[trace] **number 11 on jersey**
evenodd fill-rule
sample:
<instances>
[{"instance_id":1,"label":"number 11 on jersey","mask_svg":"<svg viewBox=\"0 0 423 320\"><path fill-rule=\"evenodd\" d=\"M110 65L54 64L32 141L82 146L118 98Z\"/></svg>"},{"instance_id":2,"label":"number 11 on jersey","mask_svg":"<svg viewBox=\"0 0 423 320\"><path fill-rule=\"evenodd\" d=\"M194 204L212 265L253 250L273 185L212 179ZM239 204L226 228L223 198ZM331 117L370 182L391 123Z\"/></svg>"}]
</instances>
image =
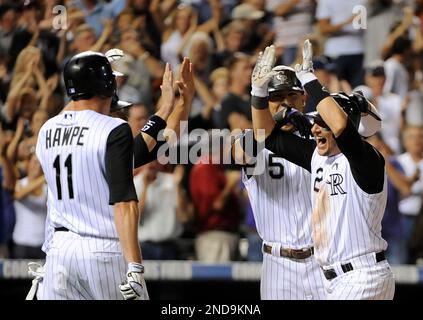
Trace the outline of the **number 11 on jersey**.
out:
<instances>
[{"instance_id":1,"label":"number 11 on jersey","mask_svg":"<svg viewBox=\"0 0 423 320\"><path fill-rule=\"evenodd\" d=\"M74 197L73 185L72 174L72 154L69 154L64 163L65 168L66 166L67 172L67 179L68 189L69 199L73 199ZM57 155L57 156L54 161L53 166L56 171L56 178L57 196L58 200L62 200L62 196L61 175L61 166L60 155Z\"/></svg>"}]
</instances>

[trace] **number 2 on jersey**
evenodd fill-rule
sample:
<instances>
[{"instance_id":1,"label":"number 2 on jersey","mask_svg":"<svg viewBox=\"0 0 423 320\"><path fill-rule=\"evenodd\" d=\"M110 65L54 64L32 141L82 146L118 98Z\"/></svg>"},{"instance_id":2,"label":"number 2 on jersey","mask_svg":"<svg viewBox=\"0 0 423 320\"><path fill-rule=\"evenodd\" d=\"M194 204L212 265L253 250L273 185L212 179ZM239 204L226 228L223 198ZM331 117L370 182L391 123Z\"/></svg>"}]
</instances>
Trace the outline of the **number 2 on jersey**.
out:
<instances>
[{"instance_id":1,"label":"number 2 on jersey","mask_svg":"<svg viewBox=\"0 0 423 320\"><path fill-rule=\"evenodd\" d=\"M65 168L66 166L67 172L67 179L69 198L72 199L74 198L73 186L72 173L72 154L69 154L64 163ZM61 168L60 155L57 155L57 156L54 161L53 166L56 171L56 180L57 194L58 200L62 200L62 196L61 175Z\"/></svg>"}]
</instances>

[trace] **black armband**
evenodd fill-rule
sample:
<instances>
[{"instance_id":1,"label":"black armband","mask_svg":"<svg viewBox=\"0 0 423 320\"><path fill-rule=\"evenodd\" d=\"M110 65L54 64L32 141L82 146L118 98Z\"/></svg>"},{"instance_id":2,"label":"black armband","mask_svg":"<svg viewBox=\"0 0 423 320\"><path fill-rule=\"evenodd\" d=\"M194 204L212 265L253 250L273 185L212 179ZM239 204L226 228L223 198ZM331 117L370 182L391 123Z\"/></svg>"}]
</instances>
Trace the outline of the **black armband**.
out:
<instances>
[{"instance_id":1,"label":"black armband","mask_svg":"<svg viewBox=\"0 0 423 320\"><path fill-rule=\"evenodd\" d=\"M251 105L256 109L262 110L268 108L268 97L265 97L251 96Z\"/></svg>"},{"instance_id":2,"label":"black armband","mask_svg":"<svg viewBox=\"0 0 423 320\"><path fill-rule=\"evenodd\" d=\"M164 129L165 129L167 124L165 120L156 115L154 115L149 118L147 122L141 130L141 132L143 132L147 134L153 138L157 141L159 140L158 137L160 131Z\"/></svg>"},{"instance_id":3,"label":"black armband","mask_svg":"<svg viewBox=\"0 0 423 320\"><path fill-rule=\"evenodd\" d=\"M304 88L308 95L310 96L316 107L325 98L330 96L329 92L320 84L318 80L314 80L310 82L309 82L304 85Z\"/></svg>"},{"instance_id":4,"label":"black armband","mask_svg":"<svg viewBox=\"0 0 423 320\"><path fill-rule=\"evenodd\" d=\"M254 135L254 131L252 130L248 130L242 135L240 139L240 143L241 147L246 155L252 158L256 157L259 152L263 149L264 145L263 143L259 145L257 141L255 140Z\"/></svg>"}]
</instances>

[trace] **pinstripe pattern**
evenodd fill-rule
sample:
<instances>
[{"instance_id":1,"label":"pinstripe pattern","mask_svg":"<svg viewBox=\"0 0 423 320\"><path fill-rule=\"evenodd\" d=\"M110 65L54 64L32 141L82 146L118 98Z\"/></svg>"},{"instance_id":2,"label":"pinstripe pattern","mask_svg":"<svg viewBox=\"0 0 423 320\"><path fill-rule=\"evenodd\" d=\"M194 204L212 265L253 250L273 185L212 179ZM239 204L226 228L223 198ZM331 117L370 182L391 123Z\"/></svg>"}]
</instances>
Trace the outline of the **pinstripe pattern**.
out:
<instances>
[{"instance_id":1,"label":"pinstripe pattern","mask_svg":"<svg viewBox=\"0 0 423 320\"><path fill-rule=\"evenodd\" d=\"M105 300L110 299L117 300L123 298L118 287L125 279L126 262L123 256L120 244L118 240L83 237L71 232L55 232L47 255L46 266L46 275L43 280L36 297L41 300L87 300L98 299Z\"/></svg>"},{"instance_id":2,"label":"pinstripe pattern","mask_svg":"<svg viewBox=\"0 0 423 320\"><path fill-rule=\"evenodd\" d=\"M260 286L262 300L318 300L326 298L323 279L321 270L315 259L312 257L302 260L296 260L278 257L264 253L263 259L261 285Z\"/></svg>"},{"instance_id":3,"label":"pinstripe pattern","mask_svg":"<svg viewBox=\"0 0 423 320\"><path fill-rule=\"evenodd\" d=\"M343 274L328 283L328 293L327 298L331 300L393 300L395 289L395 282L393 274L387 262L384 261L370 267L357 269Z\"/></svg>"},{"instance_id":4,"label":"pinstripe pattern","mask_svg":"<svg viewBox=\"0 0 423 320\"><path fill-rule=\"evenodd\" d=\"M348 261L356 257L362 256L368 253L383 251L387 249L387 243L381 236L381 222L386 204L386 177L383 191L376 194L368 194L361 190L353 178L348 161L342 153L332 157L321 157L315 150L312 160L312 182L311 191L313 195L314 207L312 220L313 224L313 238L316 249L316 257L321 265L326 266L341 261ZM335 189L330 183L334 174L340 175L342 183ZM324 179L315 185L319 188L318 192L314 190L314 183L320 176ZM318 168L323 168L323 175L319 176L317 172ZM345 192L343 195L341 189Z\"/></svg>"},{"instance_id":5,"label":"pinstripe pattern","mask_svg":"<svg viewBox=\"0 0 423 320\"><path fill-rule=\"evenodd\" d=\"M311 201L309 192L311 176L307 171L279 157L275 157L271 151L265 149L257 157L256 175L248 177L243 169L242 179L248 193L254 216L258 233L264 242L272 246L299 249L313 246L311 236ZM303 260L294 260L264 253L263 259L261 285L261 298L266 300L313 299L325 299L323 276L319 266L313 257Z\"/></svg>"},{"instance_id":6,"label":"pinstripe pattern","mask_svg":"<svg viewBox=\"0 0 423 320\"><path fill-rule=\"evenodd\" d=\"M109 205L109 191L105 176L105 159L107 140L111 131L124 122L119 119L112 118L89 110L65 112L47 121L40 131L36 151L44 172L48 186L48 213L46 227L46 238L43 248L47 253L46 266L46 274L37 296L40 299L123 299L118 287L125 277L126 263L122 253L115 226L113 207ZM77 127L81 128L85 127L83 136L76 135L71 143L52 144L47 142L48 134L52 138L59 127L62 135L67 130L76 130ZM66 227L70 232L54 232L54 227ZM60 156L60 176L54 163ZM69 165L65 161L71 158L72 174L68 176ZM56 178L60 177L61 198L60 200ZM73 188L73 199L70 195Z\"/></svg>"},{"instance_id":7,"label":"pinstripe pattern","mask_svg":"<svg viewBox=\"0 0 423 320\"><path fill-rule=\"evenodd\" d=\"M327 157L320 156L315 149L312 160L312 182L311 191L314 205L312 217L313 238L315 245L315 255L318 262L325 269L333 268L338 276L334 279L325 282L329 299L357 300L366 299L392 299L394 294L394 282L393 275L386 260L381 262L377 263L375 253L386 250L388 244L381 236L381 221L385 210L387 193L386 188L386 174L383 191L376 194L367 194L358 186L353 177L348 160L343 154ZM346 273L342 271L341 265L348 262L353 265L353 270Z\"/></svg>"},{"instance_id":8,"label":"pinstripe pattern","mask_svg":"<svg viewBox=\"0 0 423 320\"><path fill-rule=\"evenodd\" d=\"M113 208L108 205L109 195L107 184L104 178L105 174L105 153L107 138L112 130L124 122L121 120L105 116L90 110L72 112L72 122L67 123L64 117L68 112L57 116L46 122L40 131L37 146L37 155L41 163L48 185L48 203L49 217L53 226L60 226L65 227L81 235L94 236L106 238L118 238L114 225ZM68 145L57 146L46 149L46 134L50 130L70 128L75 126L87 127L83 140L85 145L81 146L74 142ZM74 199L69 199L68 192L67 171L63 164L65 160L70 154L72 155ZM56 171L53 165L54 161L59 154L61 158L61 173L60 178L63 197L62 201L57 199L56 180Z\"/></svg>"}]
</instances>

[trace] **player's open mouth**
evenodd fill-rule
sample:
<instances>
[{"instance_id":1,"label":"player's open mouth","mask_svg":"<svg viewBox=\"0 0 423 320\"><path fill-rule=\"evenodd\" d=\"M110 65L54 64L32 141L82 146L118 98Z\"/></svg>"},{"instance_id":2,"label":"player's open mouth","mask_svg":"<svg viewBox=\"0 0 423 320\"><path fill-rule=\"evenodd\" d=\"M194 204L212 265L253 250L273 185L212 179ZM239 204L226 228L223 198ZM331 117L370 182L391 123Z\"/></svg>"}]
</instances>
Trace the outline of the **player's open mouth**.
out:
<instances>
[{"instance_id":1,"label":"player's open mouth","mask_svg":"<svg viewBox=\"0 0 423 320\"><path fill-rule=\"evenodd\" d=\"M320 148L324 146L326 144L327 140L326 138L322 137L316 137L317 147Z\"/></svg>"}]
</instances>

